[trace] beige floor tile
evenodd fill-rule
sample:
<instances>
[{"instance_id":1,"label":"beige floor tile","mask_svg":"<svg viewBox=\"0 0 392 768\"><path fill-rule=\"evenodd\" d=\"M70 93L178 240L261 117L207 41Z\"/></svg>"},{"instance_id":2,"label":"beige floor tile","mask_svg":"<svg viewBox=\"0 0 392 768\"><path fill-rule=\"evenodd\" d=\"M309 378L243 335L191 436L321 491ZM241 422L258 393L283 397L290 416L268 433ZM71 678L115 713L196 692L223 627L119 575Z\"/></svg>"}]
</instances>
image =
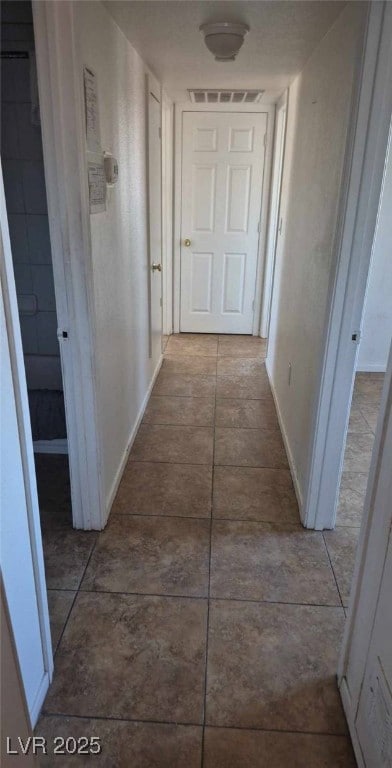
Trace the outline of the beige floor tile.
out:
<instances>
[{"instance_id":1,"label":"beige floor tile","mask_svg":"<svg viewBox=\"0 0 392 768\"><path fill-rule=\"evenodd\" d=\"M212 530L211 569L211 593L212 597L321 605L341 605L333 573L321 533L307 532L299 525L280 525L242 521L220 521L214 520Z\"/></svg>"},{"instance_id":2,"label":"beige floor tile","mask_svg":"<svg viewBox=\"0 0 392 768\"><path fill-rule=\"evenodd\" d=\"M47 593L48 597L48 602L50 623L53 651L55 651L69 615L76 592L75 591L61 590L51 590L49 589Z\"/></svg>"},{"instance_id":3,"label":"beige floor tile","mask_svg":"<svg viewBox=\"0 0 392 768\"><path fill-rule=\"evenodd\" d=\"M365 433L348 433L347 438L344 459L343 472L349 472L368 473L370 468L371 459L374 442L374 435L370 432Z\"/></svg>"},{"instance_id":4,"label":"beige floor tile","mask_svg":"<svg viewBox=\"0 0 392 768\"><path fill-rule=\"evenodd\" d=\"M383 386L385 378L385 373L380 373L360 372L356 374L354 390L355 393L367 397L369 402L379 404L381 398Z\"/></svg>"},{"instance_id":5,"label":"beige floor tile","mask_svg":"<svg viewBox=\"0 0 392 768\"><path fill-rule=\"evenodd\" d=\"M36 734L46 738L48 746L48 756L40 756L38 765L44 768L51 766L55 768L81 768L89 764L100 768L200 768L202 733L202 727L169 724L130 722L111 720L82 718L42 716L37 726ZM59 736L65 739L69 738L98 737L102 753L90 757L81 755L53 755L54 738Z\"/></svg>"},{"instance_id":6,"label":"beige floor tile","mask_svg":"<svg viewBox=\"0 0 392 768\"><path fill-rule=\"evenodd\" d=\"M324 532L324 536L342 599L343 605L347 608L349 601L356 554L360 528L338 526L333 530Z\"/></svg>"},{"instance_id":7,"label":"beige floor tile","mask_svg":"<svg viewBox=\"0 0 392 768\"><path fill-rule=\"evenodd\" d=\"M258 356L265 358L267 346L267 341L258 337L235 335L219 335L218 354L220 356L227 356L232 357L236 356L253 358Z\"/></svg>"},{"instance_id":8,"label":"beige floor tile","mask_svg":"<svg viewBox=\"0 0 392 768\"><path fill-rule=\"evenodd\" d=\"M351 408L348 429L349 432L358 433L369 433L369 427L368 423L362 413L360 408L358 404L353 403Z\"/></svg>"},{"instance_id":9,"label":"beige floor tile","mask_svg":"<svg viewBox=\"0 0 392 768\"><path fill-rule=\"evenodd\" d=\"M166 426L141 424L130 455L130 461L149 461L200 464L211 464L213 455L213 429L204 427Z\"/></svg>"},{"instance_id":10,"label":"beige floor tile","mask_svg":"<svg viewBox=\"0 0 392 768\"><path fill-rule=\"evenodd\" d=\"M79 586L86 566L98 534L92 531L88 532L70 529L59 529L55 530L51 529L43 532L43 545L45 565L46 583L48 589L55 589L76 590Z\"/></svg>"},{"instance_id":11,"label":"beige floor tile","mask_svg":"<svg viewBox=\"0 0 392 768\"><path fill-rule=\"evenodd\" d=\"M265 467L283 469L288 468L287 458L280 433L276 430L244 429L216 428L215 433L215 465L223 465Z\"/></svg>"},{"instance_id":12,"label":"beige floor tile","mask_svg":"<svg viewBox=\"0 0 392 768\"><path fill-rule=\"evenodd\" d=\"M208 592L210 521L181 518L171 518L128 516L121 515L113 518L105 530L100 535L81 586L85 590L150 594L165 594L189 596L206 596Z\"/></svg>"},{"instance_id":13,"label":"beige floor tile","mask_svg":"<svg viewBox=\"0 0 392 768\"><path fill-rule=\"evenodd\" d=\"M288 605L234 601L212 601L210 612L207 683L207 725L338 734L346 732L346 725L336 681L336 671L345 618L343 608Z\"/></svg>"},{"instance_id":14,"label":"beige floor tile","mask_svg":"<svg viewBox=\"0 0 392 768\"><path fill-rule=\"evenodd\" d=\"M351 744L348 738L343 736L267 732L263 731L252 731L243 729L207 728L205 733L204 748L204 768L357 768Z\"/></svg>"},{"instance_id":15,"label":"beige floor tile","mask_svg":"<svg viewBox=\"0 0 392 768\"><path fill-rule=\"evenodd\" d=\"M380 404L373 404L366 401L360 402L359 406L362 415L368 424L371 431L375 433L377 426L379 416L380 412Z\"/></svg>"},{"instance_id":16,"label":"beige floor tile","mask_svg":"<svg viewBox=\"0 0 392 768\"><path fill-rule=\"evenodd\" d=\"M233 399L217 398L216 402L215 417L215 424L220 427L251 428L279 429L279 426L274 405L269 401L259 400Z\"/></svg>"},{"instance_id":17,"label":"beige floor tile","mask_svg":"<svg viewBox=\"0 0 392 768\"><path fill-rule=\"evenodd\" d=\"M267 401L273 408L273 400L268 380L264 374L246 376L239 374L218 376L216 382L216 393L219 398L230 398L261 399Z\"/></svg>"},{"instance_id":18,"label":"beige floor tile","mask_svg":"<svg viewBox=\"0 0 392 768\"><path fill-rule=\"evenodd\" d=\"M160 396L151 396L143 418L143 423L150 424L194 425L197 426L213 426L214 420L215 398L211 396L207 398L199 397L195 398Z\"/></svg>"},{"instance_id":19,"label":"beige floor tile","mask_svg":"<svg viewBox=\"0 0 392 768\"><path fill-rule=\"evenodd\" d=\"M196 375L203 374L215 376L216 374L217 365L216 358L205 356L196 356L174 355L166 354L163 361L161 370L165 373L176 374L185 374Z\"/></svg>"},{"instance_id":20,"label":"beige floor tile","mask_svg":"<svg viewBox=\"0 0 392 768\"><path fill-rule=\"evenodd\" d=\"M205 600L179 598L79 592L57 652L54 679L44 705L44 713L91 717L104 717L200 724L203 715L204 671L207 605Z\"/></svg>"},{"instance_id":21,"label":"beige floor tile","mask_svg":"<svg viewBox=\"0 0 392 768\"><path fill-rule=\"evenodd\" d=\"M152 394L156 396L202 397L207 397L215 395L216 383L216 377L203 374L196 375L167 373L163 369L158 376Z\"/></svg>"},{"instance_id":22,"label":"beige floor tile","mask_svg":"<svg viewBox=\"0 0 392 768\"><path fill-rule=\"evenodd\" d=\"M214 470L213 497L213 517L218 518L247 519L262 522L299 522L299 512L291 477L290 471L284 469L280 470L259 468L217 466Z\"/></svg>"},{"instance_id":23,"label":"beige floor tile","mask_svg":"<svg viewBox=\"0 0 392 768\"><path fill-rule=\"evenodd\" d=\"M218 348L218 337L213 334L173 334L169 339L166 348L166 354L183 355L209 356L216 357Z\"/></svg>"},{"instance_id":24,"label":"beige floor tile","mask_svg":"<svg viewBox=\"0 0 392 768\"><path fill-rule=\"evenodd\" d=\"M337 513L337 524L344 526L352 526L357 527L361 525L368 478L368 474L362 473L343 472L341 479L339 498Z\"/></svg>"},{"instance_id":25,"label":"beige floor tile","mask_svg":"<svg viewBox=\"0 0 392 768\"><path fill-rule=\"evenodd\" d=\"M204 465L178 464L151 462L138 463L129 461L125 471L112 509L112 515L119 513L124 514L138 514L192 517L210 517L211 508L212 467Z\"/></svg>"},{"instance_id":26,"label":"beige floor tile","mask_svg":"<svg viewBox=\"0 0 392 768\"><path fill-rule=\"evenodd\" d=\"M260 375L265 376L268 381L268 379L265 367L265 363L263 359L259 358L227 357L223 356L218 358L217 365L217 375L236 375L249 376Z\"/></svg>"}]
</instances>

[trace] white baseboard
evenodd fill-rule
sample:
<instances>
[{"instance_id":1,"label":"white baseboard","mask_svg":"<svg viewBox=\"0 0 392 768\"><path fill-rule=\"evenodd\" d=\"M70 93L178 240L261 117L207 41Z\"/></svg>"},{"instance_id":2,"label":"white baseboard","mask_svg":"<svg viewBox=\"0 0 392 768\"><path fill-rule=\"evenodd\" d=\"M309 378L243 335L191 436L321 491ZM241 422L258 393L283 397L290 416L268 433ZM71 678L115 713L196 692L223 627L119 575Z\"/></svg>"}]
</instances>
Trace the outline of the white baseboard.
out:
<instances>
[{"instance_id":1,"label":"white baseboard","mask_svg":"<svg viewBox=\"0 0 392 768\"><path fill-rule=\"evenodd\" d=\"M58 439L48 440L38 440L33 442L33 447L34 453L55 454L68 454L68 443L66 438L60 439L59 437Z\"/></svg>"},{"instance_id":2,"label":"white baseboard","mask_svg":"<svg viewBox=\"0 0 392 768\"><path fill-rule=\"evenodd\" d=\"M340 687L340 693L345 714L349 730L349 732L358 768L365 768L363 757L359 742L354 720L351 698L347 684L346 679L343 677Z\"/></svg>"},{"instance_id":3,"label":"white baseboard","mask_svg":"<svg viewBox=\"0 0 392 768\"><path fill-rule=\"evenodd\" d=\"M266 368L270 386L273 397L279 424L286 452L295 492L298 504L301 521L302 521L303 509L303 499L301 490L297 475L295 463L292 454L289 442L279 404L276 392L273 384L270 369L269 371L268 358L266 361Z\"/></svg>"},{"instance_id":4,"label":"white baseboard","mask_svg":"<svg viewBox=\"0 0 392 768\"><path fill-rule=\"evenodd\" d=\"M140 425L144 415L145 410L153 388L161 367L163 359L163 355L161 355L159 359L148 388L129 438L127 446L124 452L117 471L110 491L107 498L106 511L106 515L105 526L109 517L111 509L129 457L130 452Z\"/></svg>"},{"instance_id":5,"label":"white baseboard","mask_svg":"<svg viewBox=\"0 0 392 768\"><path fill-rule=\"evenodd\" d=\"M386 363L380 363L378 364L358 364L356 371L358 373L386 373Z\"/></svg>"}]
</instances>

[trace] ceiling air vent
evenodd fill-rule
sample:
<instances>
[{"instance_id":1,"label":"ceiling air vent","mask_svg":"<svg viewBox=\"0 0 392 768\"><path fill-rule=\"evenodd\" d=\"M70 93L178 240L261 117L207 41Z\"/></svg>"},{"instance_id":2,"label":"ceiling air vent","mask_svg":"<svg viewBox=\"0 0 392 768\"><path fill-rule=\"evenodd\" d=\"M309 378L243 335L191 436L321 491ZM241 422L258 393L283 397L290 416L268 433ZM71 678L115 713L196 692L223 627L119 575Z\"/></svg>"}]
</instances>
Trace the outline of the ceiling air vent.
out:
<instances>
[{"instance_id":1,"label":"ceiling air vent","mask_svg":"<svg viewBox=\"0 0 392 768\"><path fill-rule=\"evenodd\" d=\"M264 91L260 90L226 90L212 89L208 90L200 89L189 89L189 95L192 102L197 104L218 103L229 104L227 103L242 104L253 104L260 102L262 96Z\"/></svg>"}]
</instances>

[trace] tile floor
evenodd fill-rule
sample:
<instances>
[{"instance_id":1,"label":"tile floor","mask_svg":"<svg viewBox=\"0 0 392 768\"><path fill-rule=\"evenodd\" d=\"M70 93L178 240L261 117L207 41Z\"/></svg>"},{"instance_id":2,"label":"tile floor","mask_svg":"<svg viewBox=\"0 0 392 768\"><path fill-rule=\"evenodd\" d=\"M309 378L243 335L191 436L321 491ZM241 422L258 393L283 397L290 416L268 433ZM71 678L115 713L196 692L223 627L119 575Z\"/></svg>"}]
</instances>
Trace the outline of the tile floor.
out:
<instances>
[{"instance_id":1,"label":"tile floor","mask_svg":"<svg viewBox=\"0 0 392 768\"><path fill-rule=\"evenodd\" d=\"M119 768L352 768L355 764L335 680L338 654L345 617L344 605L347 586L337 537L302 530L288 466L264 365L265 342L257 338L184 334L168 338L163 365L129 458L107 528L101 534L72 531L61 504L57 521L44 512L45 556L55 647L55 676L36 732L46 736L99 736L103 753L96 757L42 757L42 766L91 765ZM359 492L356 473L365 474L354 444L346 465L339 521L348 544L356 519L350 511L350 494ZM361 437L372 431L359 391L357 421L362 428Z\"/></svg>"}]
</instances>

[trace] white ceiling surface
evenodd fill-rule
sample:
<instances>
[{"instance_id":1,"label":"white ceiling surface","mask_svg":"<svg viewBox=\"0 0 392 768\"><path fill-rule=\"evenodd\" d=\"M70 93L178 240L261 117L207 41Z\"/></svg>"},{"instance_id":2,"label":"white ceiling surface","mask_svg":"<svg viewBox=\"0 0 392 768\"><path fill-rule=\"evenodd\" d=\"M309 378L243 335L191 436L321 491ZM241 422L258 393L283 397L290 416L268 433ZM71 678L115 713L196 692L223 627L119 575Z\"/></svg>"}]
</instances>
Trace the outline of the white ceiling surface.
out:
<instances>
[{"instance_id":1,"label":"white ceiling surface","mask_svg":"<svg viewBox=\"0 0 392 768\"><path fill-rule=\"evenodd\" d=\"M260 88L266 91L262 99L263 103L273 103L301 70L314 49L336 19L346 3L340 0L238 0L106 0L104 4L123 32L164 86L170 96L176 101L188 100L187 88ZM251 27L235 62L217 63L205 46L199 27L205 21L243 21Z\"/></svg>"}]
</instances>

